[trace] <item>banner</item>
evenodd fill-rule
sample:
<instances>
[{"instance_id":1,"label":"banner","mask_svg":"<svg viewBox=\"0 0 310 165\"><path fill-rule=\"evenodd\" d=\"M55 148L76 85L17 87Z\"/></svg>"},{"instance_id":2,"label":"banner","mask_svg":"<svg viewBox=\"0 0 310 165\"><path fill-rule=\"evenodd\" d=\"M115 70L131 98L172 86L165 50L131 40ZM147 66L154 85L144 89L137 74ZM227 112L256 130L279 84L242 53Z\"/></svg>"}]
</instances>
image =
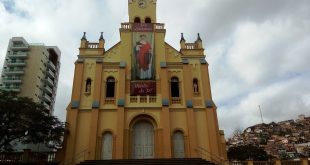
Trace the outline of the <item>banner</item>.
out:
<instances>
[{"instance_id":1,"label":"banner","mask_svg":"<svg viewBox=\"0 0 310 165\"><path fill-rule=\"evenodd\" d=\"M133 32L153 32L153 24L147 23L142 24L140 23L137 23L133 24Z\"/></svg>"},{"instance_id":2,"label":"banner","mask_svg":"<svg viewBox=\"0 0 310 165\"><path fill-rule=\"evenodd\" d=\"M154 48L153 26L152 24L133 24L133 42L132 49L133 47L132 58L132 80L155 80L155 70L154 63L155 65Z\"/></svg>"},{"instance_id":3,"label":"banner","mask_svg":"<svg viewBox=\"0 0 310 165\"><path fill-rule=\"evenodd\" d=\"M154 96L156 95L156 82L154 81L132 81L131 84L131 96L138 96L136 95L145 96L147 95Z\"/></svg>"}]
</instances>

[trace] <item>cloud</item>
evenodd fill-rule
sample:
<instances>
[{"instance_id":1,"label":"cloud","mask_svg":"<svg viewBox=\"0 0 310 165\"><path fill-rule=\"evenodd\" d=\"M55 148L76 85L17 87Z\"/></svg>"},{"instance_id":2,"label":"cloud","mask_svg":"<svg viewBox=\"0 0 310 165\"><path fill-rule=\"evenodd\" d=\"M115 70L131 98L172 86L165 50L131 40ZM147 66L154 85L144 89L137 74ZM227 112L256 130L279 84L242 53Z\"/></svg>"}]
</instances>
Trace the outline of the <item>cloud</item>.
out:
<instances>
[{"instance_id":1,"label":"cloud","mask_svg":"<svg viewBox=\"0 0 310 165\"><path fill-rule=\"evenodd\" d=\"M237 27L233 37L233 43L228 53L228 59L230 67L234 69L235 72L238 72L241 79L248 83L256 85L260 85L280 79L289 77L297 73L309 71L309 62L301 59L310 59L310 54L305 52L310 52L309 42L310 44L310 37L305 29L310 29L310 25L303 27L299 27L291 22L273 22L267 21L258 25L254 23L245 23Z\"/></svg>"},{"instance_id":2,"label":"cloud","mask_svg":"<svg viewBox=\"0 0 310 165\"><path fill-rule=\"evenodd\" d=\"M271 84L268 86L259 90L249 92L247 96L243 97L238 103L234 105L222 106L219 111L219 120L222 121L222 126L228 134L230 136L235 129L240 127L244 129L254 124L261 123L261 119L259 110L258 106L261 106L263 116L263 120L265 123L269 123L273 121L278 121L290 119L296 119L298 114L302 112L308 112L305 114L309 115L308 109L310 109L309 99L310 91L310 87L306 84L310 84L310 78L302 79L304 78L297 78L288 81L278 82ZM301 85L304 88L300 88Z\"/></svg>"}]
</instances>

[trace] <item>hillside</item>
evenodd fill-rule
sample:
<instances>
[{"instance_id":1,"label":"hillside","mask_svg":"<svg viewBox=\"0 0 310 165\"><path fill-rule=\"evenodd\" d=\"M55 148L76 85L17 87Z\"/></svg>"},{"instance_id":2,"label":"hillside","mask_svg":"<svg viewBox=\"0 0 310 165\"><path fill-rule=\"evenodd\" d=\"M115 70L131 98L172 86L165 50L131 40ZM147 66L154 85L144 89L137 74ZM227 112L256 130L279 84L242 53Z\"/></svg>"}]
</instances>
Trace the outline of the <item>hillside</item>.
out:
<instances>
[{"instance_id":1,"label":"hillside","mask_svg":"<svg viewBox=\"0 0 310 165\"><path fill-rule=\"evenodd\" d=\"M294 120L289 120L278 122L279 123L272 122L268 124L258 124L247 128L243 131L236 131L233 136L233 137L228 139L227 144L228 147L243 145L251 144L263 148L268 154L278 158L294 158L306 156L310 157L310 117L305 117L304 115L300 115L298 119Z\"/></svg>"}]
</instances>

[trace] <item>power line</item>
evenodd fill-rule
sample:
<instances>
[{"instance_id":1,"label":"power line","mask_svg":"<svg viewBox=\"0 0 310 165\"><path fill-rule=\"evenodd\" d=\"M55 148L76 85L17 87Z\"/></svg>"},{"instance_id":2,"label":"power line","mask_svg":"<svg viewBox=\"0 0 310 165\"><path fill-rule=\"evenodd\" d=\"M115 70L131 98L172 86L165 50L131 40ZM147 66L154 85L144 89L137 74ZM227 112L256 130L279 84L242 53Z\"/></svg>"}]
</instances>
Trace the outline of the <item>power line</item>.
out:
<instances>
[{"instance_id":1,"label":"power line","mask_svg":"<svg viewBox=\"0 0 310 165\"><path fill-rule=\"evenodd\" d=\"M260 105L258 105L258 106L260 113L262 125L264 123L263 118L263 117Z\"/></svg>"}]
</instances>

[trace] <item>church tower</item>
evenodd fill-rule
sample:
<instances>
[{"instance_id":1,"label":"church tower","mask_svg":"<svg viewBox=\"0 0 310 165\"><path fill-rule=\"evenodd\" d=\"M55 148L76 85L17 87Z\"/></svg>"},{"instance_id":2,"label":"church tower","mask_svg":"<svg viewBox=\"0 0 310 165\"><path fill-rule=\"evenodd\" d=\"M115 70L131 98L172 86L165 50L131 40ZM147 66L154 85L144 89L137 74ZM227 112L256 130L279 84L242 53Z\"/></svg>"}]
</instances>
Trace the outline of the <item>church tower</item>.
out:
<instances>
[{"instance_id":1,"label":"church tower","mask_svg":"<svg viewBox=\"0 0 310 165\"><path fill-rule=\"evenodd\" d=\"M219 130L216 110L216 106L212 99L208 67L200 34L197 35L197 40L192 43L186 42L185 35L181 35L180 45L181 49L177 50L165 42L165 25L156 21L156 0L128 0L129 22L121 23L120 32L120 41L109 49L105 49L105 40L102 32L97 42L89 42L86 33L82 37L78 56L76 61L71 101L67 108L67 133L65 137L65 163L77 163L84 160L119 159L145 159L178 158L202 158L218 164L226 160L224 133Z\"/></svg>"},{"instance_id":2,"label":"church tower","mask_svg":"<svg viewBox=\"0 0 310 165\"><path fill-rule=\"evenodd\" d=\"M129 22L132 23L156 23L156 0L129 0L128 4L129 18Z\"/></svg>"}]
</instances>

